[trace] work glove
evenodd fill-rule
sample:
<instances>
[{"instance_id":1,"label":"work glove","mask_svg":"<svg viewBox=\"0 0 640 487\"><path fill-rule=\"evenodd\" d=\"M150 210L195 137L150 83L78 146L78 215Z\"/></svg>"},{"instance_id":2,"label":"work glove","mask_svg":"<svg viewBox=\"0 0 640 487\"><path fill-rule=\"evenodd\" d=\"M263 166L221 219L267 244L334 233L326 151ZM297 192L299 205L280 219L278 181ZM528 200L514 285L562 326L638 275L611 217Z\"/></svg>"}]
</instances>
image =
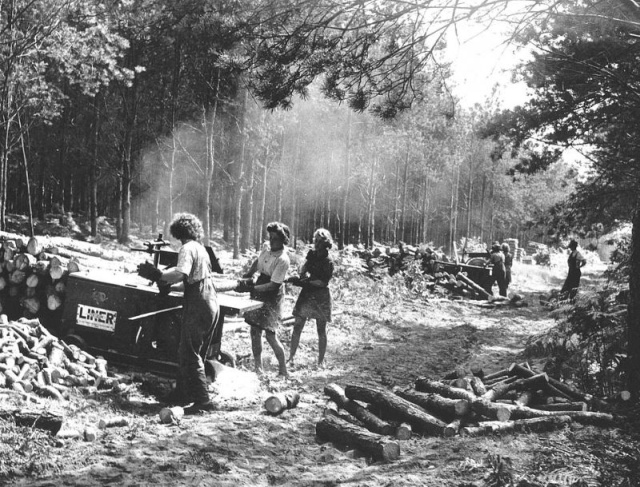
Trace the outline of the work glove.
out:
<instances>
[{"instance_id":1,"label":"work glove","mask_svg":"<svg viewBox=\"0 0 640 487\"><path fill-rule=\"evenodd\" d=\"M235 288L234 291L239 293L252 292L254 289L254 283L252 279L250 278L242 278L244 279L239 279Z\"/></svg>"},{"instance_id":2,"label":"work glove","mask_svg":"<svg viewBox=\"0 0 640 487\"><path fill-rule=\"evenodd\" d=\"M171 283L161 280L156 281L156 282L159 289L159 293L161 296L165 296L169 294L171 291Z\"/></svg>"},{"instance_id":3,"label":"work glove","mask_svg":"<svg viewBox=\"0 0 640 487\"><path fill-rule=\"evenodd\" d=\"M145 262L138 265L137 270L138 275L144 278L154 282L158 282L162 275L162 271L149 262Z\"/></svg>"}]
</instances>

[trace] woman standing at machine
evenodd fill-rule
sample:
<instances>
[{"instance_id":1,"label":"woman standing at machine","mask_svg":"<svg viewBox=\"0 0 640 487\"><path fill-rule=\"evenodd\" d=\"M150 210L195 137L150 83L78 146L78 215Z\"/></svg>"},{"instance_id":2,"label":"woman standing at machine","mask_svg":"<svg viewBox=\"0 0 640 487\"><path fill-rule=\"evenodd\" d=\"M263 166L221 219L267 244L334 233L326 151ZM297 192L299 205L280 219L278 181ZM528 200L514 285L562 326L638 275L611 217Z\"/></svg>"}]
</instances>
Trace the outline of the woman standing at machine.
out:
<instances>
[{"instance_id":1,"label":"woman standing at machine","mask_svg":"<svg viewBox=\"0 0 640 487\"><path fill-rule=\"evenodd\" d=\"M255 273L259 271L259 276L256 281L251 287L251 297L264 303L260 309L245 313L245 322L251 325L251 338L255 369L258 374L263 374L262 349L262 336L263 332L279 363L279 375L287 377L286 361L284 349L277 335L281 320L284 297L284 283L290 262L286 249L290 236L290 231L287 226L279 222L272 222L267 225L267 230L269 238L269 247L263 250L242 278L251 279Z\"/></svg>"},{"instance_id":2,"label":"woman standing at machine","mask_svg":"<svg viewBox=\"0 0 640 487\"><path fill-rule=\"evenodd\" d=\"M219 307L212 277L211 261L205 248L199 241L204 235L202 223L195 215L187 213L176 214L170 226L171 235L182 242L178 255L178 262L175 267L161 270L147 262L138 266L138 274L157 282L159 287L181 283L173 289L184 288L184 300L178 357L178 374L175 391L172 398L175 402L194 403L185 409L185 414L214 410L215 408L209 397L203 357L209 346L219 315Z\"/></svg>"},{"instance_id":3,"label":"woman standing at machine","mask_svg":"<svg viewBox=\"0 0 640 487\"><path fill-rule=\"evenodd\" d=\"M328 284L333 275L334 265L327 251L334 245L329 230L322 228L315 231L314 236L314 249L309 251L300 273L301 278L289 280L294 284L302 287L293 311L295 319L293 334L291 338L289 363L293 364L294 359L305 323L309 319L315 319L318 336L318 366L323 366L327 345L327 323L331 322L332 304L332 299Z\"/></svg>"}]
</instances>

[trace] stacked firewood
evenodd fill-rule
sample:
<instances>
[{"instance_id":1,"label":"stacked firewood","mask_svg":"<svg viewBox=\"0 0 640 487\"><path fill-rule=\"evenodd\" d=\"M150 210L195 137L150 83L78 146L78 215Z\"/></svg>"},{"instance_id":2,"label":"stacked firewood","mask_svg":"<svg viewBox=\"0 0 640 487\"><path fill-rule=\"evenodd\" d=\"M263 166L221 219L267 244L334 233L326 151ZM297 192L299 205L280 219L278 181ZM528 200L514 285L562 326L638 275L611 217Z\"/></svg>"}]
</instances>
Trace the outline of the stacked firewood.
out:
<instances>
[{"instance_id":1,"label":"stacked firewood","mask_svg":"<svg viewBox=\"0 0 640 487\"><path fill-rule=\"evenodd\" d=\"M36 319L21 318L17 321L9 321L5 315L0 315L0 387L10 388L20 393L32 393L60 400L65 400L73 387L91 387L109 389L118 384L116 379L108 376L106 360L94 357L74 345L69 345L54 336Z\"/></svg>"},{"instance_id":2,"label":"stacked firewood","mask_svg":"<svg viewBox=\"0 0 640 487\"><path fill-rule=\"evenodd\" d=\"M64 301L66 277L69 273L79 270L79 265L77 261L59 256L55 248L44 249L35 236L26 243L21 239L8 239L2 242L0 250L0 312L5 314L11 319L16 319L20 317L33 318L39 317L46 321L45 315L60 309Z\"/></svg>"},{"instance_id":3,"label":"stacked firewood","mask_svg":"<svg viewBox=\"0 0 640 487\"><path fill-rule=\"evenodd\" d=\"M350 445L360 449L376 460L392 461L400 456L400 440L410 438L413 432L423 435L452 437L456 435L475 436L506 432L547 431L562 427L573 421L584 424L606 426L614 424L614 415L601 411L607 408L607 404L543 373L538 373L525 364L512 364L509 368L487 375L479 368L470 371L459 369L447 375L440 381L424 377L417 379L412 386L390 390L374 386L348 385L343 389L334 383L325 386L325 393L331 400L316 428L316 434L320 439Z\"/></svg>"}]
</instances>

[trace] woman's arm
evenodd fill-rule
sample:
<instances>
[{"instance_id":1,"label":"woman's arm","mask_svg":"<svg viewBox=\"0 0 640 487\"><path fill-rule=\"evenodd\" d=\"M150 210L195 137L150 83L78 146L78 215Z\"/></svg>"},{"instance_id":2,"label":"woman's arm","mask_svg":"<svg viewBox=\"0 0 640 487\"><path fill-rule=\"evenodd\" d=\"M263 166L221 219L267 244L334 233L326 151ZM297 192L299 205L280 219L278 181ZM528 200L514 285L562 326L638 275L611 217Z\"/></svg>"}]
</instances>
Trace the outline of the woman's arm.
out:
<instances>
[{"instance_id":1,"label":"woman's arm","mask_svg":"<svg viewBox=\"0 0 640 487\"><path fill-rule=\"evenodd\" d=\"M249 269L242 277L245 278L249 278L253 276L257 270L258 263L258 259L255 259L251 265Z\"/></svg>"}]
</instances>

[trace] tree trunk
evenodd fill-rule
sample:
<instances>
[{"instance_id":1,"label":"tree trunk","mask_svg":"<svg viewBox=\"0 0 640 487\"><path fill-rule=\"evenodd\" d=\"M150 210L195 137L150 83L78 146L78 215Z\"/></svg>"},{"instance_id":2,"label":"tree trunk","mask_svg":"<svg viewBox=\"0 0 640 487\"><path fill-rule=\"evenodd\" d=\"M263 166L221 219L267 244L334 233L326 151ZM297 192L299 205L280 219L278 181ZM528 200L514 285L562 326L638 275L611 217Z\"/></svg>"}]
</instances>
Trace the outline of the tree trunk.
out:
<instances>
[{"instance_id":1,"label":"tree trunk","mask_svg":"<svg viewBox=\"0 0 640 487\"><path fill-rule=\"evenodd\" d=\"M343 175L343 189L341 215L339 227L339 236L338 245L341 250L349 241L349 228L349 219L348 204L350 188L350 176L351 154L352 150L351 143L351 131L352 125L351 123L352 111L348 109L346 137L346 148L345 165Z\"/></svg>"},{"instance_id":2,"label":"tree trunk","mask_svg":"<svg viewBox=\"0 0 640 487\"><path fill-rule=\"evenodd\" d=\"M469 413L471 409L471 405L470 401L462 399L454 399L446 398L434 393L423 393L410 388L394 388L394 393L400 397L409 401L421 407L431 414L445 421L449 422L458 417L464 416Z\"/></svg>"},{"instance_id":3,"label":"tree trunk","mask_svg":"<svg viewBox=\"0 0 640 487\"><path fill-rule=\"evenodd\" d=\"M324 393L341 408L348 412L363 423L366 428L373 432L383 435L390 435L394 434L394 427L387 422L379 418L374 414L356 402L347 398L343 389L334 383L324 386Z\"/></svg>"},{"instance_id":4,"label":"tree trunk","mask_svg":"<svg viewBox=\"0 0 640 487\"><path fill-rule=\"evenodd\" d=\"M379 407L384 413L397 418L410 424L418 432L423 433L439 435L443 434L446 423L433 416L414 404L388 391L383 390L352 385L348 385L345 389L345 394L349 399L367 402Z\"/></svg>"},{"instance_id":5,"label":"tree trunk","mask_svg":"<svg viewBox=\"0 0 640 487\"><path fill-rule=\"evenodd\" d=\"M627 385L628 389L631 394L631 399L636 402L640 400L640 198L637 198L632 221L632 231L630 265L629 292L630 297L627 309L627 338L628 342L627 349L629 363Z\"/></svg>"},{"instance_id":6,"label":"tree trunk","mask_svg":"<svg viewBox=\"0 0 640 487\"><path fill-rule=\"evenodd\" d=\"M397 442L380 436L365 429L352 424L333 415L326 415L316 426L316 435L321 439L327 441L333 441L353 446L358 448L378 461L392 461L398 459L400 455L400 448Z\"/></svg>"},{"instance_id":7,"label":"tree trunk","mask_svg":"<svg viewBox=\"0 0 640 487\"><path fill-rule=\"evenodd\" d=\"M508 421L497 421L483 422L475 427L463 427L460 432L464 436L482 436L497 433L530 432L542 432L551 431L563 427L571 422L572 418L568 416L556 416L552 417L546 417Z\"/></svg>"},{"instance_id":8,"label":"tree trunk","mask_svg":"<svg viewBox=\"0 0 640 487\"><path fill-rule=\"evenodd\" d=\"M36 412L21 410L14 410L10 411L6 410L2 410L0 413L0 417L4 420L13 420L17 426L31 428L35 428L48 431L53 435L57 434L61 428L63 420L62 416L49 412L44 412L42 411Z\"/></svg>"}]
</instances>

